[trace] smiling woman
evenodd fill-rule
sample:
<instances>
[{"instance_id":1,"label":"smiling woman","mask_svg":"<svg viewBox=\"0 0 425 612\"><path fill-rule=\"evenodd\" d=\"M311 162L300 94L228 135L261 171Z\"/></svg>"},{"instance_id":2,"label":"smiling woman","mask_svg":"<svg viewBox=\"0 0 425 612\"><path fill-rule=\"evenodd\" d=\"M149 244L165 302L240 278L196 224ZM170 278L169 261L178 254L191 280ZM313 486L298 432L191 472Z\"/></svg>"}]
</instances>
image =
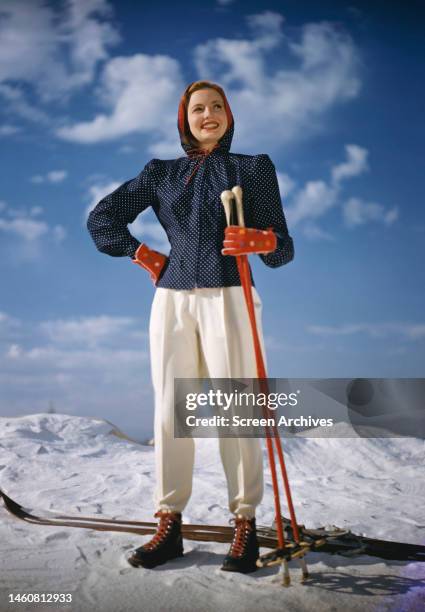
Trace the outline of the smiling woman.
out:
<instances>
[{"instance_id":1,"label":"smiling woman","mask_svg":"<svg viewBox=\"0 0 425 612\"><path fill-rule=\"evenodd\" d=\"M195 148L212 149L224 135L234 122L232 113L223 90L217 85L208 81L196 81L187 87L180 101L178 116L178 127L182 144L190 144Z\"/></svg>"},{"instance_id":2,"label":"smiling woman","mask_svg":"<svg viewBox=\"0 0 425 612\"><path fill-rule=\"evenodd\" d=\"M222 96L215 90L209 88L207 89L196 89L191 93L187 116L190 130L197 142L205 149L210 150L216 146L219 140L224 134L228 126L228 121Z\"/></svg>"},{"instance_id":3,"label":"smiling woman","mask_svg":"<svg viewBox=\"0 0 425 612\"><path fill-rule=\"evenodd\" d=\"M152 540L135 550L129 561L134 566L153 567L183 554L181 514L191 496L195 441L191 438L174 438L174 378L257 378L257 367L249 319L235 255L257 253L266 265L275 268L292 261L294 244L288 232L281 202L275 169L268 155L244 155L229 153L234 127L233 116L224 91L215 83L200 80L188 86L180 101L178 112L178 129L185 156L174 160L152 160L136 178L125 183L111 194L101 200L89 216L88 227L99 250L114 256L127 255L149 272L156 288L150 319L151 364L155 401L156 515L159 519L158 529ZM235 537L221 569L246 573L255 570L259 550L256 536L255 511L263 496L262 452L259 438L219 438L219 447L228 487L229 509L235 516ZM171 243L171 252L168 258L136 240L126 227L148 206L152 206ZM220 195L236 185L243 187L245 227L243 233L238 226L227 226ZM264 353L261 329L261 299L254 288L255 316Z\"/></svg>"}]
</instances>

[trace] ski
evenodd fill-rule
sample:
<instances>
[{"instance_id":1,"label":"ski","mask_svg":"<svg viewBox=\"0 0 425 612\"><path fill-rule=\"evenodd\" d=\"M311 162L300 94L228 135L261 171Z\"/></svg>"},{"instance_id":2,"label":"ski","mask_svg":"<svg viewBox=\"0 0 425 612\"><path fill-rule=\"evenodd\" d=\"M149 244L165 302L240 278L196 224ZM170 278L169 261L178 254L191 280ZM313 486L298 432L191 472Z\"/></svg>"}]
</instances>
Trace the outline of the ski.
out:
<instances>
[{"instance_id":1,"label":"ski","mask_svg":"<svg viewBox=\"0 0 425 612\"><path fill-rule=\"evenodd\" d=\"M335 527L329 528L309 529L302 525L298 525L302 544L298 544L295 540L290 520L283 517L286 544L285 553L288 560L299 556L300 552L314 551L351 557L362 555L367 555L388 560L415 561L425 562L425 546L371 538L354 534L350 531ZM48 526L60 526L89 529L110 532L132 533L138 535L150 535L156 532L157 523L152 522L57 514L49 511L37 511L25 508L0 490L0 495L7 510L15 517L29 523ZM227 543L232 542L233 526L192 524L182 524L183 538L196 541ZM257 534L260 547L278 550L277 530L273 527L257 526Z\"/></svg>"}]
</instances>

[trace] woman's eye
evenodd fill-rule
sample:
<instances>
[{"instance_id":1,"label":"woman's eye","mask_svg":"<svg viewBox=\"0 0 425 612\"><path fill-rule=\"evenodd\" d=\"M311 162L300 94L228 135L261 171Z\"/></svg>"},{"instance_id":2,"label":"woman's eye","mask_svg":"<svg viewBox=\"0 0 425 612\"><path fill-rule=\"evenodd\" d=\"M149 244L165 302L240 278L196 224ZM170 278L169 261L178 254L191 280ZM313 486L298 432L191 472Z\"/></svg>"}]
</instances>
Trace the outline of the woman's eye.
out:
<instances>
[{"instance_id":1,"label":"woman's eye","mask_svg":"<svg viewBox=\"0 0 425 612\"><path fill-rule=\"evenodd\" d=\"M193 108L191 112L193 113L197 113L205 111L204 110L204 108L199 106L194 108ZM223 105L219 103L215 103L214 105L214 109L217 110L217 109L220 110L223 108Z\"/></svg>"}]
</instances>

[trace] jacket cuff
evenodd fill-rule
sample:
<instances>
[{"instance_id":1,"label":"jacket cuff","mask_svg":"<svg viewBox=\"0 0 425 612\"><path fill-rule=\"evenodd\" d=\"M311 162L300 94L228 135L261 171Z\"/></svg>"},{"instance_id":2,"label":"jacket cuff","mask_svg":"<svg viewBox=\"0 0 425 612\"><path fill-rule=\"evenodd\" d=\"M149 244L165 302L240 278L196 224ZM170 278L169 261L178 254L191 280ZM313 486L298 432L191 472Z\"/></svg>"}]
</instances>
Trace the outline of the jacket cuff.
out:
<instances>
[{"instance_id":1,"label":"jacket cuff","mask_svg":"<svg viewBox=\"0 0 425 612\"><path fill-rule=\"evenodd\" d=\"M273 252L266 254L260 254L260 257L265 264L269 267L274 268L279 267L288 263L292 261L294 257L294 250L293 241L290 236L286 235L286 236L282 241L282 246L280 246L280 242L278 237L278 244L277 248ZM280 236L283 238L283 235Z\"/></svg>"},{"instance_id":2,"label":"jacket cuff","mask_svg":"<svg viewBox=\"0 0 425 612\"><path fill-rule=\"evenodd\" d=\"M141 243L141 242L134 238L133 237L131 242L126 249L124 254L133 259L135 258L135 254Z\"/></svg>"},{"instance_id":3,"label":"jacket cuff","mask_svg":"<svg viewBox=\"0 0 425 612\"><path fill-rule=\"evenodd\" d=\"M274 230L277 240L277 249L283 249L285 245L286 239L286 237L280 232L276 230Z\"/></svg>"}]
</instances>

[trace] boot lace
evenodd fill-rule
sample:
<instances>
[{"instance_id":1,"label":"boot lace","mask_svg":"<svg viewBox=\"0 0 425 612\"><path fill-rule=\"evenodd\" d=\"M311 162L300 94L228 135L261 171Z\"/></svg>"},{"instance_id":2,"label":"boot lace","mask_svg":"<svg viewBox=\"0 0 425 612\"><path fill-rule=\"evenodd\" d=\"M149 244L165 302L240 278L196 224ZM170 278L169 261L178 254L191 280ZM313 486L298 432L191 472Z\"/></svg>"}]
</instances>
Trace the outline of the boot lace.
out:
<instances>
[{"instance_id":1,"label":"boot lace","mask_svg":"<svg viewBox=\"0 0 425 612\"><path fill-rule=\"evenodd\" d=\"M229 552L229 555L233 557L241 557L244 553L247 540L249 533L253 531L253 526L249 519L241 517L237 517L233 519L230 519L230 523L235 522L234 535Z\"/></svg>"},{"instance_id":2,"label":"boot lace","mask_svg":"<svg viewBox=\"0 0 425 612\"><path fill-rule=\"evenodd\" d=\"M160 519L158 525L157 530L154 536L147 544L143 545L144 550L152 550L161 544L169 533L174 523L178 521L178 516L174 513L159 511L155 513L154 517Z\"/></svg>"}]
</instances>

